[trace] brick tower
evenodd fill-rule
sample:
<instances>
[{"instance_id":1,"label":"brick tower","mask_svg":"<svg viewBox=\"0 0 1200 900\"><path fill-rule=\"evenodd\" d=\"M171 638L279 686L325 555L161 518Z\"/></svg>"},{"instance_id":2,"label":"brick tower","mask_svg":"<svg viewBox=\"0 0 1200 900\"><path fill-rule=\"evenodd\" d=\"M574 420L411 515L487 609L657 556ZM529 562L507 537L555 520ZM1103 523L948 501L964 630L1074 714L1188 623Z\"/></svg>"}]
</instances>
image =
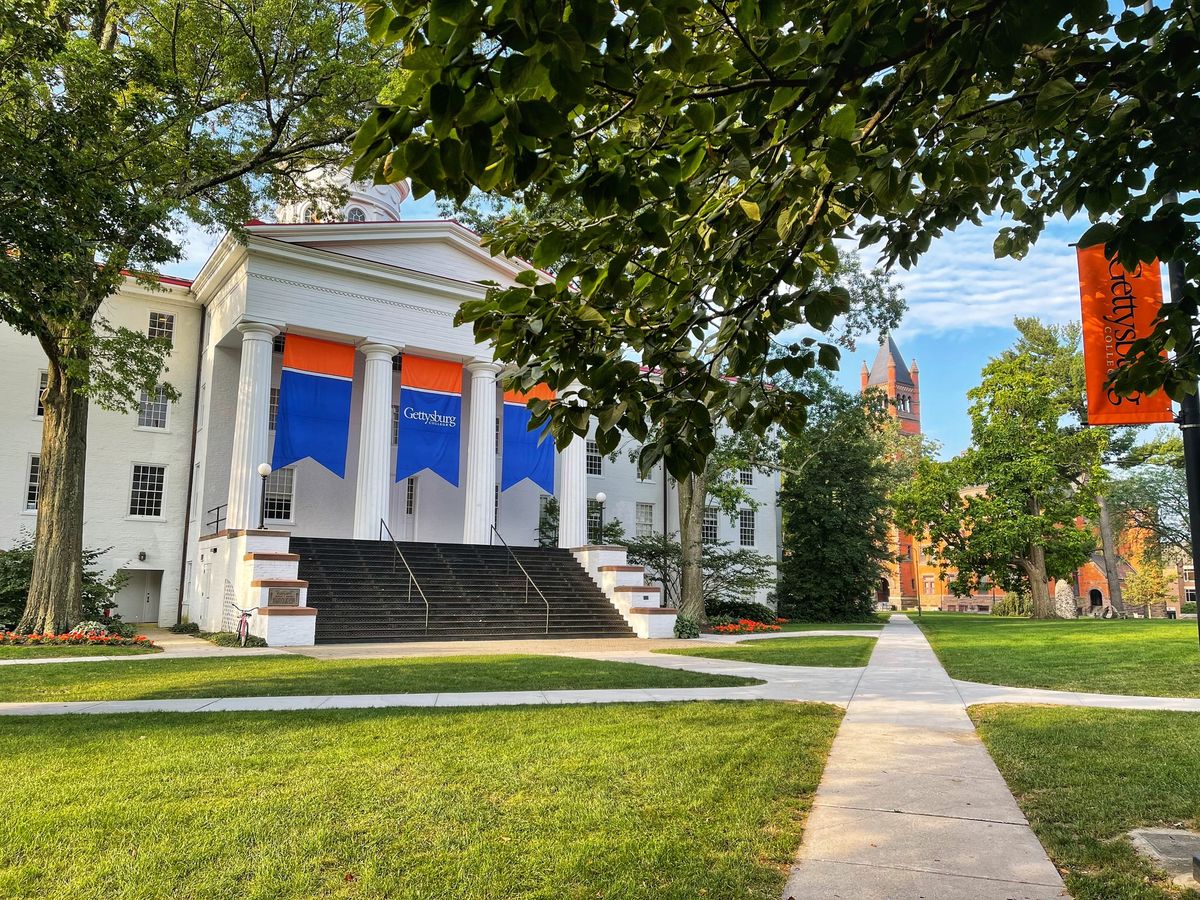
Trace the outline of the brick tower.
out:
<instances>
[{"instance_id":1,"label":"brick tower","mask_svg":"<svg viewBox=\"0 0 1200 900\"><path fill-rule=\"evenodd\" d=\"M889 413L899 421L901 431L908 434L921 433L919 371L915 358L910 366L906 365L894 340L889 336L882 342L872 365L869 370L864 361L861 372L861 387L864 392L871 388L883 391L889 399ZM889 544L895 561L887 564L886 573L876 591L876 601L901 609L913 608L917 605L919 588L914 558L914 544L913 537L893 529L889 537Z\"/></svg>"}]
</instances>

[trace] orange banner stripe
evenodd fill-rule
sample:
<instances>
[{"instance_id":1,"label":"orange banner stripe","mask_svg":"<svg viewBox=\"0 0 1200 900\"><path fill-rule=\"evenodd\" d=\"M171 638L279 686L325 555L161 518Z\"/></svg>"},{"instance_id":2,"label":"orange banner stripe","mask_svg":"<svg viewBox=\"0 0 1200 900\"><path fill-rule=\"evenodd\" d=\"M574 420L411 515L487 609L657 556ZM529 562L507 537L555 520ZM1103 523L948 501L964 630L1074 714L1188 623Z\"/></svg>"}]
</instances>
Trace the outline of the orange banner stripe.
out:
<instances>
[{"instance_id":1,"label":"orange banner stripe","mask_svg":"<svg viewBox=\"0 0 1200 900\"><path fill-rule=\"evenodd\" d=\"M1132 272L1127 271L1116 261L1106 259L1103 245L1077 248L1089 425L1127 425L1172 422L1173 416L1170 398L1162 390L1122 397L1110 389L1107 383L1112 373L1128 362L1132 342L1151 333L1163 300L1160 266L1157 260L1141 264Z\"/></svg>"},{"instance_id":2,"label":"orange banner stripe","mask_svg":"<svg viewBox=\"0 0 1200 900\"><path fill-rule=\"evenodd\" d=\"M462 394L463 368L462 363L416 356L406 354L403 358L401 369L401 386L447 393Z\"/></svg>"},{"instance_id":3,"label":"orange banner stripe","mask_svg":"<svg viewBox=\"0 0 1200 900\"><path fill-rule=\"evenodd\" d=\"M290 334L285 338L283 360L283 367L311 373L349 378L353 378L355 349L353 346L300 335Z\"/></svg>"},{"instance_id":4,"label":"orange banner stripe","mask_svg":"<svg viewBox=\"0 0 1200 900\"><path fill-rule=\"evenodd\" d=\"M504 402L509 403L518 403L523 405L527 404L529 399L540 399L550 401L555 399L556 395L555 391L545 384L537 384L529 391L524 393L519 391L509 390L504 392Z\"/></svg>"}]
</instances>

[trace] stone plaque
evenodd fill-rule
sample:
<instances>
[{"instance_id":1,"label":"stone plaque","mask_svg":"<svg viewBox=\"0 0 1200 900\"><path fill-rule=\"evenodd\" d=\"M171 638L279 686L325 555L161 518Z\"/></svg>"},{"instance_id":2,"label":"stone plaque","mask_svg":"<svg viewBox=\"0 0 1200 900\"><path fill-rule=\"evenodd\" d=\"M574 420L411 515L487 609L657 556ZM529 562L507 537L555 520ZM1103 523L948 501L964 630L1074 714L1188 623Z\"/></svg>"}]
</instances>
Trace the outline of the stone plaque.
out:
<instances>
[{"instance_id":1,"label":"stone plaque","mask_svg":"<svg viewBox=\"0 0 1200 900\"><path fill-rule=\"evenodd\" d=\"M277 606L282 607L298 607L300 604L300 589L296 588L285 588L273 587L268 589L268 606L273 607Z\"/></svg>"}]
</instances>

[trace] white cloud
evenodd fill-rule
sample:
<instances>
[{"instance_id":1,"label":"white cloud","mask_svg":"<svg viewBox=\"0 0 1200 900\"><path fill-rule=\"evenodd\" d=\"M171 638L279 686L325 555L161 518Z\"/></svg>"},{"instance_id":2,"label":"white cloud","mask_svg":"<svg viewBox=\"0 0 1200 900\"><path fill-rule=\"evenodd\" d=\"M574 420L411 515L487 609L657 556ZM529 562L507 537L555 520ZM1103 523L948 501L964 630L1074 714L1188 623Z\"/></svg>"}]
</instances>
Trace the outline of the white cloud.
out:
<instances>
[{"instance_id":1,"label":"white cloud","mask_svg":"<svg viewBox=\"0 0 1200 900\"><path fill-rule=\"evenodd\" d=\"M1010 326L1015 316L1036 316L1046 321L1061 322L1079 318L1079 299L1074 248L1068 245L1078 229L1062 220L1054 221L1023 260L995 259L991 246L1003 222L999 217L986 220L983 226L966 225L936 241L912 270L896 269L895 273L909 305L900 331L907 337Z\"/></svg>"}]
</instances>

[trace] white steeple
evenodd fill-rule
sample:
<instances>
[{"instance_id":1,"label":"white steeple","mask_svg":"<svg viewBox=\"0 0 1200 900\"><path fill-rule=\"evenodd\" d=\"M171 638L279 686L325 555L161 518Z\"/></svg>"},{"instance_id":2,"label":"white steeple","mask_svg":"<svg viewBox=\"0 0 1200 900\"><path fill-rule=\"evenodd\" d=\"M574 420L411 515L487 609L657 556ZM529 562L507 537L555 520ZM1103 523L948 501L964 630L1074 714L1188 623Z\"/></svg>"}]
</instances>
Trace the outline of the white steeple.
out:
<instances>
[{"instance_id":1,"label":"white steeple","mask_svg":"<svg viewBox=\"0 0 1200 900\"><path fill-rule=\"evenodd\" d=\"M376 222L401 221L401 203L409 196L410 188L407 180L388 185L375 185L368 181L350 182L350 170L333 166L309 170L300 177L309 184L309 194L328 192L329 199L304 200L280 204L275 211L277 221L281 223L325 222ZM347 199L339 206L334 203L333 196L339 193L348 194Z\"/></svg>"}]
</instances>

